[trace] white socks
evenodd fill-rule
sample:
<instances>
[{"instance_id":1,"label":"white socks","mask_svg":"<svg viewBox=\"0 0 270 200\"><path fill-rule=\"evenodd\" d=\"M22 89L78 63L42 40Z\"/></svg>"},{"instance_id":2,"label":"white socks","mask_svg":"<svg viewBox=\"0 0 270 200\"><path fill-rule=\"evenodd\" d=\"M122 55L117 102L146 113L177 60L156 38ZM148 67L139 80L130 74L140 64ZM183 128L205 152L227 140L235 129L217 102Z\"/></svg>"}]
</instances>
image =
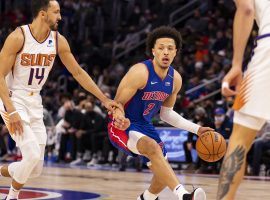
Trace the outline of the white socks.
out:
<instances>
[{"instance_id":1,"label":"white socks","mask_svg":"<svg viewBox=\"0 0 270 200\"><path fill-rule=\"evenodd\" d=\"M155 200L158 196L155 194L150 193L149 190L145 190L145 192L143 194L144 199L147 200Z\"/></svg>"},{"instance_id":2,"label":"white socks","mask_svg":"<svg viewBox=\"0 0 270 200\"><path fill-rule=\"evenodd\" d=\"M12 185L11 185L8 196L7 195L7 200L14 199L18 199L19 194L20 190L18 190L14 189Z\"/></svg>"},{"instance_id":3,"label":"white socks","mask_svg":"<svg viewBox=\"0 0 270 200\"><path fill-rule=\"evenodd\" d=\"M181 184L178 185L174 188L173 193L180 199L182 199L184 194L190 193L184 188L185 187Z\"/></svg>"}]
</instances>

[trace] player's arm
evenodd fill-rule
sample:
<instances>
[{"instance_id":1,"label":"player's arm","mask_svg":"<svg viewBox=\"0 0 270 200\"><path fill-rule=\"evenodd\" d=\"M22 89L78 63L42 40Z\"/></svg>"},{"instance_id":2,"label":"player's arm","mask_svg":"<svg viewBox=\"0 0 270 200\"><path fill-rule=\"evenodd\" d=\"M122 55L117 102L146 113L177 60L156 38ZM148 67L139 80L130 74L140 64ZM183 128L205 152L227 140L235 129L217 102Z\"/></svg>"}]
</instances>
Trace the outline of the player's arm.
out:
<instances>
[{"instance_id":1,"label":"player's arm","mask_svg":"<svg viewBox=\"0 0 270 200\"><path fill-rule=\"evenodd\" d=\"M130 69L125 76L124 76L119 85L117 91L115 98L116 101L123 105L124 105L134 96L137 91L138 90L144 88L147 83L148 75L148 71L145 65L140 63L131 67ZM116 109L115 113L113 116L115 120L115 126L120 129L126 129L128 124L124 124L117 120L119 119L123 119L125 114L118 109Z\"/></svg>"},{"instance_id":2,"label":"player's arm","mask_svg":"<svg viewBox=\"0 0 270 200\"><path fill-rule=\"evenodd\" d=\"M69 45L65 37L59 34L58 49L58 53L60 58L62 62L68 70L72 75L84 89L91 93L95 96L103 103L106 108L112 112L113 112L113 107L119 107L119 105L115 102L107 98L103 93L98 87L92 79L80 66L75 59L72 53Z\"/></svg>"},{"instance_id":3,"label":"player's arm","mask_svg":"<svg viewBox=\"0 0 270 200\"><path fill-rule=\"evenodd\" d=\"M182 79L180 75L177 71L174 71L174 85L172 94L163 102L160 112L160 118L167 123L177 128L179 128L199 135L205 132L214 129L207 127L201 127L198 125L184 118L173 110L174 105L176 101L177 95L181 88L182 84Z\"/></svg>"},{"instance_id":4,"label":"player's arm","mask_svg":"<svg viewBox=\"0 0 270 200\"><path fill-rule=\"evenodd\" d=\"M21 134L23 130L21 122L21 119L14 106L9 96L9 91L6 83L5 78L7 75L11 70L15 62L16 56L23 46L24 41L24 37L22 31L18 28L14 31L8 36L0 53L0 97L2 101L9 116L9 120L10 128L11 133L16 133L17 131L20 135Z\"/></svg>"},{"instance_id":5,"label":"player's arm","mask_svg":"<svg viewBox=\"0 0 270 200\"><path fill-rule=\"evenodd\" d=\"M224 77L223 82L222 93L226 96L231 96L236 94L237 92L230 89L229 86L233 84L236 86L236 90L238 90L240 83L242 79L242 70L243 58L246 46L251 32L253 27L255 14L254 11L254 0L235 0L236 6L236 11L234 19L233 28L233 54L232 67L228 74Z\"/></svg>"}]
</instances>

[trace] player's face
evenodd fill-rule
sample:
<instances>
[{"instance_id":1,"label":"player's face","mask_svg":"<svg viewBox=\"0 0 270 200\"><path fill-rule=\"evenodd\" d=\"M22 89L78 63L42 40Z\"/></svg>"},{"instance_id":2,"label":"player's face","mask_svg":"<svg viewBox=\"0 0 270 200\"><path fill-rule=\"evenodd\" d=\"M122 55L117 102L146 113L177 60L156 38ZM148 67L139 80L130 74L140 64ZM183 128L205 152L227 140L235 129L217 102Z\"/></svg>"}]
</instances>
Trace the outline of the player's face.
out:
<instances>
[{"instance_id":1,"label":"player's face","mask_svg":"<svg viewBox=\"0 0 270 200\"><path fill-rule=\"evenodd\" d=\"M154 59L158 64L159 66L163 68L168 68L171 64L172 63L177 51L176 47L175 42L172 38L159 38L158 40L157 38L154 48L152 49L153 57L154 55Z\"/></svg>"},{"instance_id":2,"label":"player's face","mask_svg":"<svg viewBox=\"0 0 270 200\"><path fill-rule=\"evenodd\" d=\"M46 14L45 21L51 30L56 31L58 28L58 24L61 19L60 8L59 3L56 1L50 1L50 4L47 10Z\"/></svg>"}]
</instances>

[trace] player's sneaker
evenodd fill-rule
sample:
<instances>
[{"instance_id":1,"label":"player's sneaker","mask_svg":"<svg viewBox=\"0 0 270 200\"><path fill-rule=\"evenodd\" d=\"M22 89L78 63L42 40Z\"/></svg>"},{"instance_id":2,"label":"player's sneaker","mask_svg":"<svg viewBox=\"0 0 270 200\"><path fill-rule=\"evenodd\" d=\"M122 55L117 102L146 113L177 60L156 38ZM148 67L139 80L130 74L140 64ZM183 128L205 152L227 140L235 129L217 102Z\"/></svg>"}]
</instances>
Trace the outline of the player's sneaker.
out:
<instances>
[{"instance_id":1,"label":"player's sneaker","mask_svg":"<svg viewBox=\"0 0 270 200\"><path fill-rule=\"evenodd\" d=\"M137 199L138 200L145 200L143 196L143 192ZM159 200L158 196L155 200Z\"/></svg>"},{"instance_id":2,"label":"player's sneaker","mask_svg":"<svg viewBox=\"0 0 270 200\"><path fill-rule=\"evenodd\" d=\"M190 194L184 194L183 196L183 200L206 200L206 196L205 191L201 188L197 188Z\"/></svg>"},{"instance_id":3,"label":"player's sneaker","mask_svg":"<svg viewBox=\"0 0 270 200\"><path fill-rule=\"evenodd\" d=\"M19 200L17 199L9 199L12 200ZM6 196L4 200L8 199L7 198Z\"/></svg>"},{"instance_id":4,"label":"player's sneaker","mask_svg":"<svg viewBox=\"0 0 270 200\"><path fill-rule=\"evenodd\" d=\"M84 162L82 158L77 158L77 159L71 162L70 165L71 166L75 166L84 164Z\"/></svg>"}]
</instances>

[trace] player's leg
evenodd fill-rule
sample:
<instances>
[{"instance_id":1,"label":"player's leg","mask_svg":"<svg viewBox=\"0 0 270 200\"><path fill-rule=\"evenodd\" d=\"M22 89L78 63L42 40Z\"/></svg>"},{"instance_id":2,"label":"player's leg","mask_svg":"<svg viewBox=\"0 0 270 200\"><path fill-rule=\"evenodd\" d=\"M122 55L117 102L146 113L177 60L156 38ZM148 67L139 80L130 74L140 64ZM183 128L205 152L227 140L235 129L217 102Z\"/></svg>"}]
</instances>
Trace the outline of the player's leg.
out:
<instances>
[{"instance_id":1,"label":"player's leg","mask_svg":"<svg viewBox=\"0 0 270 200\"><path fill-rule=\"evenodd\" d=\"M46 128L43 121L43 118L38 118L40 119L33 120L31 123L31 127L33 131L35 137L39 145L40 149L40 151L39 160L37 164L30 175L29 179L30 178L35 178L40 176L42 172L44 163L45 147L46 147L47 137ZM42 109L38 112L42 113Z\"/></svg>"},{"instance_id":2,"label":"player's leg","mask_svg":"<svg viewBox=\"0 0 270 200\"><path fill-rule=\"evenodd\" d=\"M222 167L221 167L217 198L217 200L233 200L235 196L237 189L243 178L245 169L246 161L246 157L247 153L251 147L253 141L256 136L257 131L261 129L266 120L258 118L253 117L239 112L235 112L234 123L233 131L229 141L227 152L223 160Z\"/></svg>"},{"instance_id":3,"label":"player's leg","mask_svg":"<svg viewBox=\"0 0 270 200\"><path fill-rule=\"evenodd\" d=\"M22 159L21 161L12 163L7 166L3 166L1 169L1 174L3 175L12 177L12 182L10 190L7 199L17 199L19 194L20 190L27 181L36 165L37 165L40 159L40 156L41 152L40 147L34 136L34 134L28 123L23 122L23 134L20 136L18 135L14 136L13 134L13 139L15 140L18 147L19 147L22 154Z\"/></svg>"},{"instance_id":4,"label":"player's leg","mask_svg":"<svg viewBox=\"0 0 270 200\"><path fill-rule=\"evenodd\" d=\"M157 191L163 188L161 187L168 186L180 200L189 198L184 194L187 194L191 197L186 189L180 183L177 177L169 164L164 156L163 151L164 147L162 147L153 139L147 136L135 131L129 131L129 139L127 144L129 149L133 152L137 154L146 156L150 160L147 164L150 168L153 173L155 178L152 183L150 188L154 190L153 192L159 192ZM205 193L200 188L195 195L198 196L193 199L195 200L205 200ZM163 185L158 182L162 181Z\"/></svg>"},{"instance_id":5,"label":"player's leg","mask_svg":"<svg viewBox=\"0 0 270 200\"><path fill-rule=\"evenodd\" d=\"M163 190L166 186L163 182L158 180L159 179L154 176L156 175L154 175L151 181L151 183L148 189L144 191L145 192L141 194L137 199L138 200L157 200L158 198L159 193ZM149 168L151 169L151 165Z\"/></svg>"}]
</instances>

